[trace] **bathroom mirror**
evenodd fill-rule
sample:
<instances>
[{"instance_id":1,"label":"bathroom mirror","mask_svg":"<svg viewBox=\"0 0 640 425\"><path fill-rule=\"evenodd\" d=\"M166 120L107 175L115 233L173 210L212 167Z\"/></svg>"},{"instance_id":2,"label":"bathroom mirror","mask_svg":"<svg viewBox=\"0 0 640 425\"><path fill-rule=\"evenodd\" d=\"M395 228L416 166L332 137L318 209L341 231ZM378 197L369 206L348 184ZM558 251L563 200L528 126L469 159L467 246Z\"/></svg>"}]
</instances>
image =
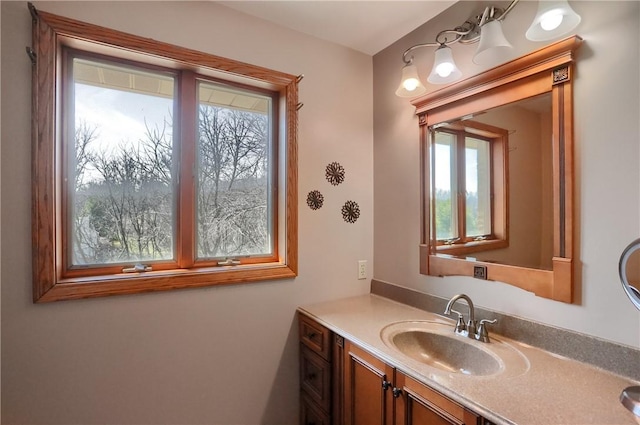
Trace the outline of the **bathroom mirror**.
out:
<instances>
[{"instance_id":1,"label":"bathroom mirror","mask_svg":"<svg viewBox=\"0 0 640 425\"><path fill-rule=\"evenodd\" d=\"M640 310L640 239L637 239L625 248L621 256L619 264L619 274L622 285L627 295L633 304Z\"/></svg>"},{"instance_id":2,"label":"bathroom mirror","mask_svg":"<svg viewBox=\"0 0 640 425\"><path fill-rule=\"evenodd\" d=\"M422 214L421 223L420 270L422 274L440 276L461 275L504 282L534 293L539 296L570 303L573 296L573 120L572 79L574 53L583 40L574 35L505 64L413 100L421 131Z\"/></svg>"}]
</instances>

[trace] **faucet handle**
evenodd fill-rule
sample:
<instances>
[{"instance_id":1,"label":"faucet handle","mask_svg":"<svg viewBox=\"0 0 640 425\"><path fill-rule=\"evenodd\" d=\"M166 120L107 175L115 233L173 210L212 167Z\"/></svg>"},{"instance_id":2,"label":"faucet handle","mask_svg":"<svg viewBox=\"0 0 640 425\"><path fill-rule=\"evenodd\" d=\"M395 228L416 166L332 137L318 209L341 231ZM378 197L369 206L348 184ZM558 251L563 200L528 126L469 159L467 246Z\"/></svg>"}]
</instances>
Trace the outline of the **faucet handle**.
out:
<instances>
[{"instance_id":1,"label":"faucet handle","mask_svg":"<svg viewBox=\"0 0 640 425\"><path fill-rule=\"evenodd\" d=\"M459 313L458 314L457 322L455 328L455 332L459 333L464 331L467 330L467 327L464 321L463 315Z\"/></svg>"},{"instance_id":2,"label":"faucet handle","mask_svg":"<svg viewBox=\"0 0 640 425\"><path fill-rule=\"evenodd\" d=\"M458 311L453 309L449 309L447 313L446 311L445 314L447 314L456 313L458 317L457 318L457 322L455 328L455 332L461 332L466 330L467 328L466 323L465 325L463 314Z\"/></svg>"},{"instance_id":3,"label":"faucet handle","mask_svg":"<svg viewBox=\"0 0 640 425\"><path fill-rule=\"evenodd\" d=\"M489 343L490 341L488 333L486 326L488 324L493 324L497 323L497 319L490 320L486 319L481 319L483 320L480 320L476 336L476 339L479 341Z\"/></svg>"},{"instance_id":4,"label":"faucet handle","mask_svg":"<svg viewBox=\"0 0 640 425\"><path fill-rule=\"evenodd\" d=\"M477 321L470 318L467 323L467 327L468 335L469 338L475 338L479 329L478 328Z\"/></svg>"}]
</instances>

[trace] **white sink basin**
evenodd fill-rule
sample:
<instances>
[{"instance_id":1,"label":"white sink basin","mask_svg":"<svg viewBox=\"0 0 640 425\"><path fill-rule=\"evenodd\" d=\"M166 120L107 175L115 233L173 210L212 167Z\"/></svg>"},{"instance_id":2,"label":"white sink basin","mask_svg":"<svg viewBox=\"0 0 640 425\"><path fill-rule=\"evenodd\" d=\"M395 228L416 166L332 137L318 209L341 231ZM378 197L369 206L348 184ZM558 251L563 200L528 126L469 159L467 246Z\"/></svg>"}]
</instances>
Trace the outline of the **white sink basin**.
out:
<instances>
[{"instance_id":1,"label":"white sink basin","mask_svg":"<svg viewBox=\"0 0 640 425\"><path fill-rule=\"evenodd\" d=\"M448 373L476 376L494 376L500 374L511 376L521 374L527 371L529 367L529 362L523 354L514 347L501 339L491 336L491 343L480 342L454 333L453 325L444 323L425 321L408 321L394 323L383 328L381 332L381 338L387 346L411 361L439 369Z\"/></svg>"}]
</instances>

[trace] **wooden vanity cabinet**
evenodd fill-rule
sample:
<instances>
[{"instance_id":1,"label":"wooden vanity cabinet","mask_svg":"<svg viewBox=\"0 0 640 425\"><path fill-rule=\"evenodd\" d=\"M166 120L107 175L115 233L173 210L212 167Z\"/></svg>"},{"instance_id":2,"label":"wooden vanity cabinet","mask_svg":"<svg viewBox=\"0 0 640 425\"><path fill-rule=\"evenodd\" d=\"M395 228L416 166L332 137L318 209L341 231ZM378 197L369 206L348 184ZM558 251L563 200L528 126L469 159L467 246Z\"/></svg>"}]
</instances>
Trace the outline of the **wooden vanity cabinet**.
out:
<instances>
[{"instance_id":1,"label":"wooden vanity cabinet","mask_svg":"<svg viewBox=\"0 0 640 425\"><path fill-rule=\"evenodd\" d=\"M355 344L334 333L304 314L298 314L300 346L300 425L491 425L488 421L436 391L399 371Z\"/></svg>"},{"instance_id":2,"label":"wooden vanity cabinet","mask_svg":"<svg viewBox=\"0 0 640 425\"><path fill-rule=\"evenodd\" d=\"M300 425L342 425L342 386L343 338L337 335L307 316L299 313L298 318L300 350Z\"/></svg>"},{"instance_id":3,"label":"wooden vanity cabinet","mask_svg":"<svg viewBox=\"0 0 640 425\"><path fill-rule=\"evenodd\" d=\"M484 425L481 417L423 384L406 375L347 340L344 347L344 414L344 425Z\"/></svg>"}]
</instances>

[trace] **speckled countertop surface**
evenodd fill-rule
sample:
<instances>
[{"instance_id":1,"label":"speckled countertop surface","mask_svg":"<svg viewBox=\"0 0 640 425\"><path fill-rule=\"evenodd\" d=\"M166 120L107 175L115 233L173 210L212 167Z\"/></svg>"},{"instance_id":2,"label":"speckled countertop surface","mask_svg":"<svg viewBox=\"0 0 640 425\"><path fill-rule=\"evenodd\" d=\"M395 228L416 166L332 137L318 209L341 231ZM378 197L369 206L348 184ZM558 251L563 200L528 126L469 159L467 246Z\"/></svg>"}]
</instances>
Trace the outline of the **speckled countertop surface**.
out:
<instances>
[{"instance_id":1,"label":"speckled countertop surface","mask_svg":"<svg viewBox=\"0 0 640 425\"><path fill-rule=\"evenodd\" d=\"M574 360L568 359L497 335L495 344L504 344L520 352L525 359L526 368L519 367L518 373L508 373L510 365L506 364L505 373L489 376L471 376L447 372L416 361L387 346L381 338L381 331L390 324L405 321L430 321L450 323L453 329L454 322L442 316L415 308L375 295L371 294L300 307L299 311L313 318L328 328L360 346L399 370L430 386L497 424L542 425L575 424L623 424L636 425L634 416L620 404L619 397L624 388L640 383ZM475 345L483 343L472 341Z\"/></svg>"}]
</instances>

